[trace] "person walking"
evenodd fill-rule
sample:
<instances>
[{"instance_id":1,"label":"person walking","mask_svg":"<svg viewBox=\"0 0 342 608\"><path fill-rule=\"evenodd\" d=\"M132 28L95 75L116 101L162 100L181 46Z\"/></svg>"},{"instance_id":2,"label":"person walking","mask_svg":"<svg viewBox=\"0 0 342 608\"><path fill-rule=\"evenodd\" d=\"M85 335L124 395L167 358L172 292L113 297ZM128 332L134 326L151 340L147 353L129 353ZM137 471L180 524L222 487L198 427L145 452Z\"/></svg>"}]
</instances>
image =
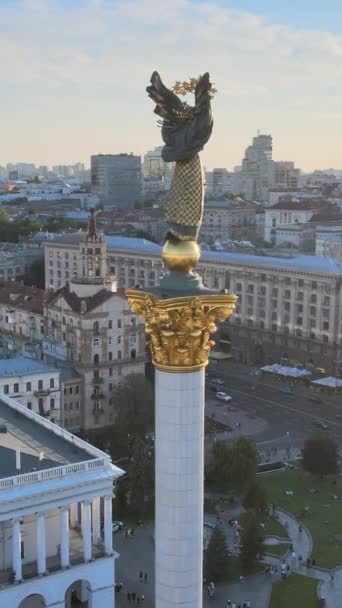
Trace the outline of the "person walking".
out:
<instances>
[{"instance_id":1,"label":"person walking","mask_svg":"<svg viewBox=\"0 0 342 608\"><path fill-rule=\"evenodd\" d=\"M146 572L145 571L144 578L145 583L147 583L148 576Z\"/></svg>"},{"instance_id":2,"label":"person walking","mask_svg":"<svg viewBox=\"0 0 342 608\"><path fill-rule=\"evenodd\" d=\"M143 580L143 573L140 569L139 576L139 581L142 582Z\"/></svg>"},{"instance_id":3,"label":"person walking","mask_svg":"<svg viewBox=\"0 0 342 608\"><path fill-rule=\"evenodd\" d=\"M228 601L227 599L226 608L231 608L231 600L229 599Z\"/></svg>"},{"instance_id":4,"label":"person walking","mask_svg":"<svg viewBox=\"0 0 342 608\"><path fill-rule=\"evenodd\" d=\"M333 583L334 581L334 574L335 573L331 572L330 577L330 582Z\"/></svg>"},{"instance_id":5,"label":"person walking","mask_svg":"<svg viewBox=\"0 0 342 608\"><path fill-rule=\"evenodd\" d=\"M143 605L144 601L144 598L145 600L144 594L142 594L140 600L141 598L141 602Z\"/></svg>"}]
</instances>

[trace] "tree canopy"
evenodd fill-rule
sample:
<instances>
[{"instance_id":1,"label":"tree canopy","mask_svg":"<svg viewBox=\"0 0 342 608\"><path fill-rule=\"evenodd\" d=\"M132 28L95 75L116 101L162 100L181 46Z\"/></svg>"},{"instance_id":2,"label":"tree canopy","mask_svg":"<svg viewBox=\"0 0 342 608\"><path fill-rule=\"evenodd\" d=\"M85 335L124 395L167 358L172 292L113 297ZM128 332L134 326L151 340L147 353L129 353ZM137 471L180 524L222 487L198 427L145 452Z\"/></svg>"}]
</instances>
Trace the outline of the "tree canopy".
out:
<instances>
[{"instance_id":1,"label":"tree canopy","mask_svg":"<svg viewBox=\"0 0 342 608\"><path fill-rule=\"evenodd\" d=\"M267 492L264 486L260 485L257 481L253 481L250 485L245 494L243 502L243 506L248 510L253 509L258 512L262 512L266 510L268 502L267 499Z\"/></svg>"},{"instance_id":2,"label":"tree canopy","mask_svg":"<svg viewBox=\"0 0 342 608\"><path fill-rule=\"evenodd\" d=\"M217 525L212 533L208 546L205 553L204 566L205 577L208 582L212 581L217 582L227 579L228 569L229 561L228 563L226 540L223 532Z\"/></svg>"},{"instance_id":3,"label":"tree canopy","mask_svg":"<svg viewBox=\"0 0 342 608\"><path fill-rule=\"evenodd\" d=\"M251 572L259 559L263 556L265 548L264 545L264 539L260 532L260 527L254 515L251 515L247 520L241 534L240 553L241 570L246 574Z\"/></svg>"},{"instance_id":4,"label":"tree canopy","mask_svg":"<svg viewBox=\"0 0 342 608\"><path fill-rule=\"evenodd\" d=\"M115 424L120 434L128 438L133 438L144 439L147 433L153 431L154 427L154 392L151 383L141 374L131 374L125 378L116 386L113 394L114 402L114 406L116 417Z\"/></svg>"},{"instance_id":5,"label":"tree canopy","mask_svg":"<svg viewBox=\"0 0 342 608\"><path fill-rule=\"evenodd\" d=\"M213 447L212 458L209 466L207 479L219 485L225 490L234 490L244 492L251 484L255 480L257 463L257 451L253 442L249 439L245 437L239 437L231 446L221 441L216 441Z\"/></svg>"},{"instance_id":6,"label":"tree canopy","mask_svg":"<svg viewBox=\"0 0 342 608\"><path fill-rule=\"evenodd\" d=\"M315 475L325 476L329 474L336 474L338 458L337 449L336 445L330 438L317 436L307 439L304 444L303 453L303 459L302 463L304 468L309 472Z\"/></svg>"}]
</instances>

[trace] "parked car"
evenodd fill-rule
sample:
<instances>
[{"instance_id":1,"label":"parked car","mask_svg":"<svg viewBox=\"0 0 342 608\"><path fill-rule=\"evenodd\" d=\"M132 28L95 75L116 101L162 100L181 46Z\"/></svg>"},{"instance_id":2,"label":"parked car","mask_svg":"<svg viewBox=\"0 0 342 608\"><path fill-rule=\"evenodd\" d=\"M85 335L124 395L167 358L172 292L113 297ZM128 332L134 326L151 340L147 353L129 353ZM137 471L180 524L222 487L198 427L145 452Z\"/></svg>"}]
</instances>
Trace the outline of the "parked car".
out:
<instances>
[{"instance_id":1,"label":"parked car","mask_svg":"<svg viewBox=\"0 0 342 608\"><path fill-rule=\"evenodd\" d=\"M289 387L284 387L280 389L280 393L281 392L284 394L293 395L294 393L293 388Z\"/></svg>"},{"instance_id":2,"label":"parked car","mask_svg":"<svg viewBox=\"0 0 342 608\"><path fill-rule=\"evenodd\" d=\"M211 379L211 383L213 384L220 385L220 386L224 385L224 380L220 378L216 377L212 377Z\"/></svg>"},{"instance_id":3,"label":"parked car","mask_svg":"<svg viewBox=\"0 0 342 608\"><path fill-rule=\"evenodd\" d=\"M123 522L117 520L112 522L112 532L115 533L119 531L123 528L124 524Z\"/></svg>"},{"instance_id":4,"label":"parked car","mask_svg":"<svg viewBox=\"0 0 342 608\"><path fill-rule=\"evenodd\" d=\"M233 398L226 393L224 392L217 392L216 394L216 398L221 401L228 402L230 402L232 399Z\"/></svg>"}]
</instances>

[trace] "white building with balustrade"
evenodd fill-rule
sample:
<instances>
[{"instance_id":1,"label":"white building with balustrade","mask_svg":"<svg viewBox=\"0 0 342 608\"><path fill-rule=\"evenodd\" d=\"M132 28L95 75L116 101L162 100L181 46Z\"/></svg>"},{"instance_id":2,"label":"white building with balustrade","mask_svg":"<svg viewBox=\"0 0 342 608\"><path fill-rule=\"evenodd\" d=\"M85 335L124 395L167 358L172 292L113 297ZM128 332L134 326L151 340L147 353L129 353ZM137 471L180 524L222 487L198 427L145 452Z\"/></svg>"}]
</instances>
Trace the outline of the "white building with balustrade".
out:
<instances>
[{"instance_id":1,"label":"white building with balustrade","mask_svg":"<svg viewBox=\"0 0 342 608\"><path fill-rule=\"evenodd\" d=\"M0 607L7 608L69 608L74 605L91 608L113 608L115 604L115 560L117 555L113 549L112 520L113 483L122 474L121 470L113 465L109 456L44 418L8 396L0 393Z\"/></svg>"}]
</instances>

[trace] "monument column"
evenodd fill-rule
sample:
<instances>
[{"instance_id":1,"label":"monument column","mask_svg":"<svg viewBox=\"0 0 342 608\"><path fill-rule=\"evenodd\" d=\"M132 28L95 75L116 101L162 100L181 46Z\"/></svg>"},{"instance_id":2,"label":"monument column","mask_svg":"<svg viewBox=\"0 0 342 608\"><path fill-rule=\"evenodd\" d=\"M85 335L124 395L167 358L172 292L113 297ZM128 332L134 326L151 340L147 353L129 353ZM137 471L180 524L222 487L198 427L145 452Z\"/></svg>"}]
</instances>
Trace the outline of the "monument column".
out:
<instances>
[{"instance_id":1,"label":"monument column","mask_svg":"<svg viewBox=\"0 0 342 608\"><path fill-rule=\"evenodd\" d=\"M146 332L149 337L153 363L156 369L155 384L155 480L156 484L155 527L156 566L155 571L155 608L201 608L203 591L203 488L204 466L204 413L205 369L212 344L211 333L216 331L215 321L223 321L232 314L237 297L231 294L207 289L194 269L201 255L197 242L203 214L203 180L199 152L210 137L213 124L210 107L210 100L215 90L210 82L208 73L188 83L176 83L173 91L167 90L158 73L154 71L147 92L156 103L155 112L163 118L162 134L165 144L162 155L164 161L176 163L168 198L165 219L167 229L166 240L161 257L169 272L161 277L159 286L147 290L133 289L125 290L132 312L146 319ZM196 103L195 109L181 102L174 92L182 94L194 91Z\"/></svg>"}]
</instances>

